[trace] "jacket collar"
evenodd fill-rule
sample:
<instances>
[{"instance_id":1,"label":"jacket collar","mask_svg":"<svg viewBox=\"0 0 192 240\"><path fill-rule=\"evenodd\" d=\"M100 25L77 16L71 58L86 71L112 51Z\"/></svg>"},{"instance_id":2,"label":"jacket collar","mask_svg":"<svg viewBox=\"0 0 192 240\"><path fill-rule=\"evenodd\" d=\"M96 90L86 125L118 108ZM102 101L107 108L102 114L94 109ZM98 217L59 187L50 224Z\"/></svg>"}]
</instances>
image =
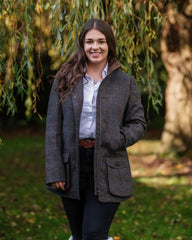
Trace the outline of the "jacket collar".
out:
<instances>
[{"instance_id":1,"label":"jacket collar","mask_svg":"<svg viewBox=\"0 0 192 240\"><path fill-rule=\"evenodd\" d=\"M121 68L121 67L120 63L116 60L113 61L113 62L109 64L108 71L108 75L112 73L113 71Z\"/></svg>"}]
</instances>

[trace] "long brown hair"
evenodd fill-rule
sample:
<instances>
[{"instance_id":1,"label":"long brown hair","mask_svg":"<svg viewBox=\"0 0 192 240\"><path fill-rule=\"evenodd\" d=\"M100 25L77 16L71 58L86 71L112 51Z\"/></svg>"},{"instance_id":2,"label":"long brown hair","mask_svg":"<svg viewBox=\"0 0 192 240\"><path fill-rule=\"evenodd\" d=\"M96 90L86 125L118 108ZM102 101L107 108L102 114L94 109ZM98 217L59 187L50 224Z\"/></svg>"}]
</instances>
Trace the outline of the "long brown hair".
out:
<instances>
[{"instance_id":1,"label":"long brown hair","mask_svg":"<svg viewBox=\"0 0 192 240\"><path fill-rule=\"evenodd\" d=\"M67 62L62 65L56 76L57 82L58 80L58 85L57 89L61 100L65 99L72 91L79 79L85 76L85 69L87 60L86 55L84 51L84 44L85 36L88 31L92 29L96 29L101 32L105 35L108 46L109 51L108 52L108 61L109 67L113 62L117 60L116 49L116 45L114 36L113 32L111 28L107 23L100 19L93 19L95 18L88 20L82 29L82 30L79 36L78 42L78 46L76 50L72 56Z\"/></svg>"}]
</instances>

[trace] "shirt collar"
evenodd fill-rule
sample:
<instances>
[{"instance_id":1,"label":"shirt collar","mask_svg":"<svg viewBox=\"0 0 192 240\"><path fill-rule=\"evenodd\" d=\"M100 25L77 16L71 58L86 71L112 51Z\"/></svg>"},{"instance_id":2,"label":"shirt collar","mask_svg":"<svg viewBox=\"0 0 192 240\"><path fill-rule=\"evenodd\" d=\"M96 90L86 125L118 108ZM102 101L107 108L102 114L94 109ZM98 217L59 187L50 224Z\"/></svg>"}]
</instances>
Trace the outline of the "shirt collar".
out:
<instances>
[{"instance_id":1,"label":"shirt collar","mask_svg":"<svg viewBox=\"0 0 192 240\"><path fill-rule=\"evenodd\" d=\"M108 70L108 61L103 71L102 72L102 77L103 79L107 76Z\"/></svg>"}]
</instances>

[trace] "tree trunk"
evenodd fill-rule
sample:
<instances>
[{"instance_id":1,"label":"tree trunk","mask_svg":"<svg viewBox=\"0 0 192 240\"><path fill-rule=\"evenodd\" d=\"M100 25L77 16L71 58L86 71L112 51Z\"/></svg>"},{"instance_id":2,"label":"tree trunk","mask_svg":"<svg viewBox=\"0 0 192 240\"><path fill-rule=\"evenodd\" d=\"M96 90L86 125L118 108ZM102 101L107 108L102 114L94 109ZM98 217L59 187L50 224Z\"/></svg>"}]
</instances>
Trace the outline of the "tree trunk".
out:
<instances>
[{"instance_id":1,"label":"tree trunk","mask_svg":"<svg viewBox=\"0 0 192 240\"><path fill-rule=\"evenodd\" d=\"M162 146L161 150L165 152L173 149L179 152L181 151L185 151L192 147L192 0L186 1L177 1L177 4L167 4L164 16L164 26L162 32L161 46L162 52L162 59L167 70L168 74L168 79L165 99L166 103L166 107L165 124L161 139Z\"/></svg>"}]
</instances>

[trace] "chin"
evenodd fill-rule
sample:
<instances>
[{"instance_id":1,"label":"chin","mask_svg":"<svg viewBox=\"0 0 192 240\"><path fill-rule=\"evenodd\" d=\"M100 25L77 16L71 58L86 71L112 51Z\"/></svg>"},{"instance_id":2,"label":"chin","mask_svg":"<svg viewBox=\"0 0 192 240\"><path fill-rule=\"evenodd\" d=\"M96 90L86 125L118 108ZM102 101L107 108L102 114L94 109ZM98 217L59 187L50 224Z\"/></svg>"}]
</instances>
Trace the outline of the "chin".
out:
<instances>
[{"instance_id":1,"label":"chin","mask_svg":"<svg viewBox=\"0 0 192 240\"><path fill-rule=\"evenodd\" d=\"M90 62L93 63L99 63L97 64L104 62L103 60L99 59L90 59Z\"/></svg>"}]
</instances>

